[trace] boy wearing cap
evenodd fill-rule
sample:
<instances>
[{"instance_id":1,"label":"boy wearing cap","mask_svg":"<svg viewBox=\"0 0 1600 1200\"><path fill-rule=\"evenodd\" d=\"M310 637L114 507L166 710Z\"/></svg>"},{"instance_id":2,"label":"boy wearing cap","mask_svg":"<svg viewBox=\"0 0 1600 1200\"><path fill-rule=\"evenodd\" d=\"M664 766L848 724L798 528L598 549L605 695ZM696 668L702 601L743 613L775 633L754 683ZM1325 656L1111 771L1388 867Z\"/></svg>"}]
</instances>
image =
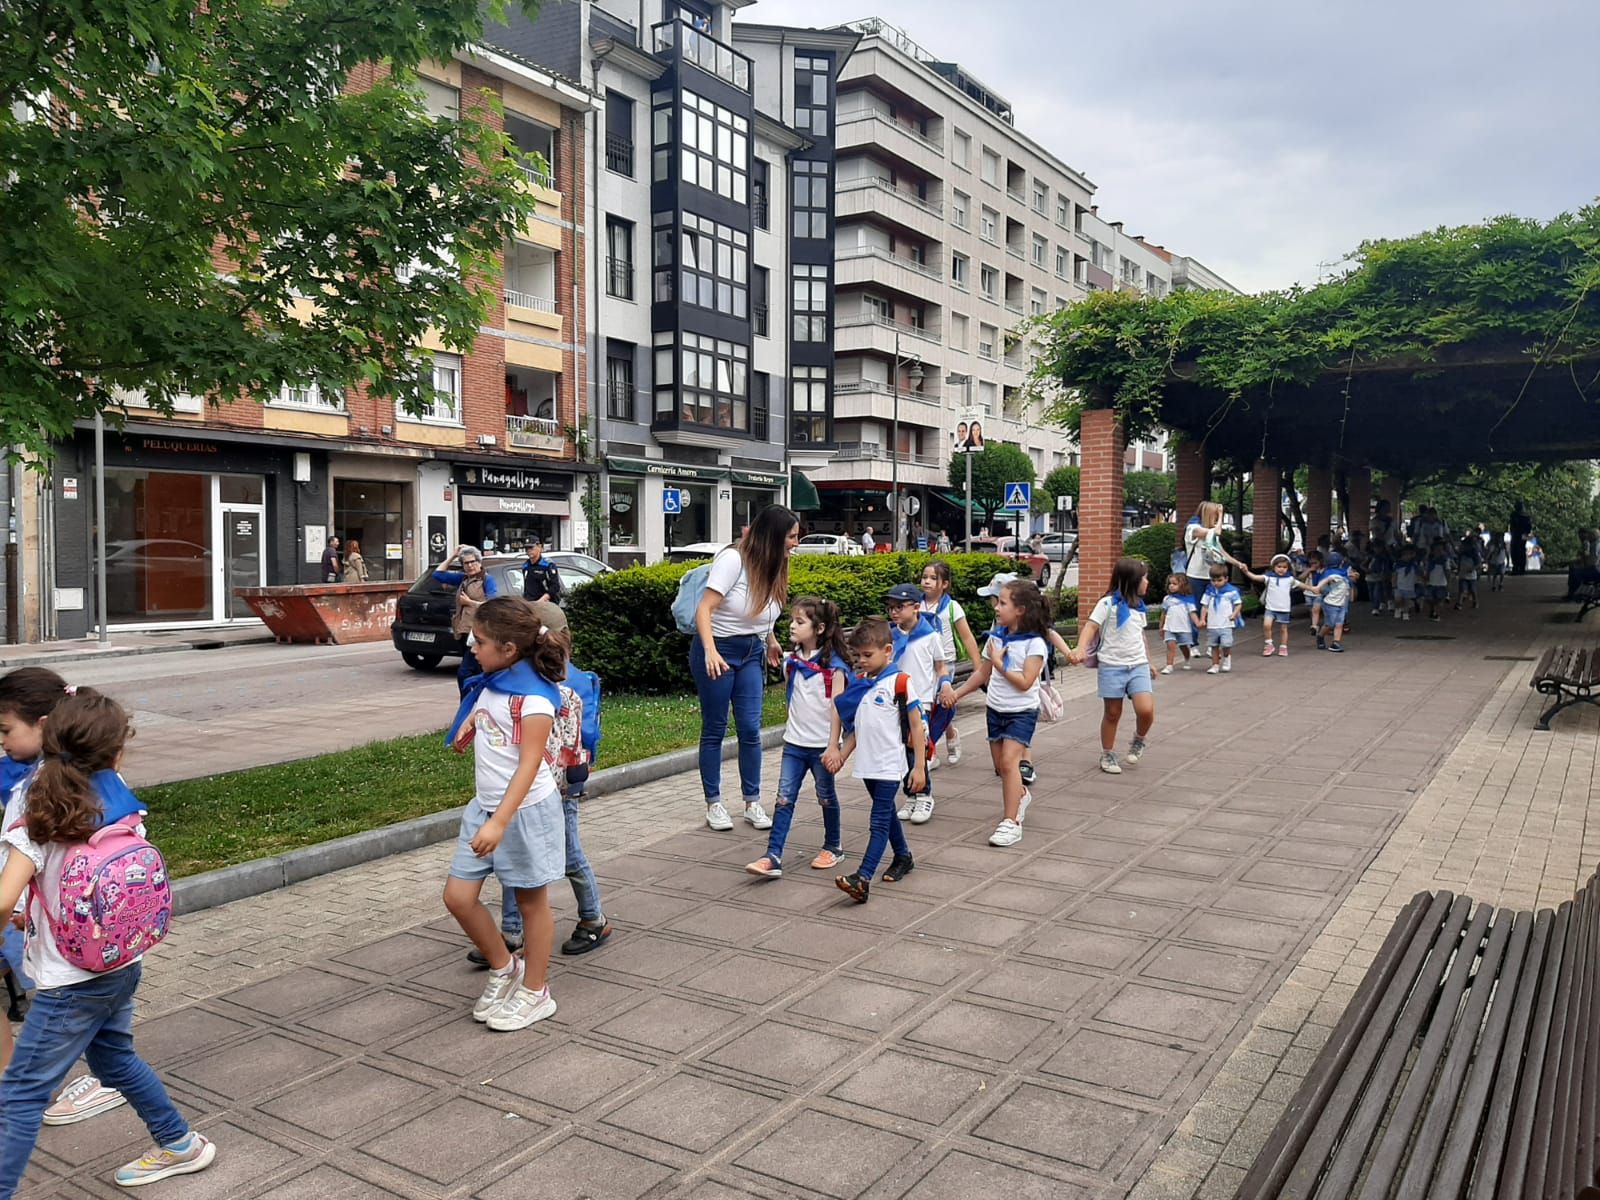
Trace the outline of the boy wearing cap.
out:
<instances>
[{"instance_id":1,"label":"boy wearing cap","mask_svg":"<svg viewBox=\"0 0 1600 1200\"><path fill-rule=\"evenodd\" d=\"M936 617L922 611L923 593L919 586L909 583L895 584L883 595L892 631L895 665L908 676L908 692L919 702L924 713L932 713L937 692L952 679L943 658L941 626ZM914 824L927 823L934 810L931 776L924 769L925 787L915 795L908 786L909 802L895 815ZM908 763L908 769L925 764Z\"/></svg>"},{"instance_id":2,"label":"boy wearing cap","mask_svg":"<svg viewBox=\"0 0 1600 1200\"><path fill-rule=\"evenodd\" d=\"M1306 590L1307 586L1291 574L1291 562L1288 555L1280 553L1273 557L1266 575L1255 574L1240 564L1241 571L1248 579L1265 587L1263 601L1265 610L1263 620L1264 643L1263 656L1269 657L1274 655L1274 625L1280 637L1275 651L1278 656L1288 656L1288 641L1290 628L1293 588Z\"/></svg>"}]
</instances>

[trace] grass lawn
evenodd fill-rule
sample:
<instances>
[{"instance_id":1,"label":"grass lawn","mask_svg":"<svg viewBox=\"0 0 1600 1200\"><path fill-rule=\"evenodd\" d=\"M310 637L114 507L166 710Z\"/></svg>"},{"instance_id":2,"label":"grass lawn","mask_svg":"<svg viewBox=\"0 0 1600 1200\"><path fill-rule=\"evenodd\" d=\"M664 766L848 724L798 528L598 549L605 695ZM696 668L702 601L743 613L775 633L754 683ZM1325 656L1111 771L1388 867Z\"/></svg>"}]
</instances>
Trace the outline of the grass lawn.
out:
<instances>
[{"instance_id":1,"label":"grass lawn","mask_svg":"<svg viewBox=\"0 0 1600 1200\"><path fill-rule=\"evenodd\" d=\"M449 752L438 733L383 741L319 757L141 789L140 796L149 806L151 839L162 849L173 877L184 876L271 855L461 805L472 797L473 757ZM699 704L693 695L668 697L616 694L604 696L603 735L597 767L603 769L696 744L700 732ZM783 689L767 689L763 724L781 723L785 713Z\"/></svg>"}]
</instances>

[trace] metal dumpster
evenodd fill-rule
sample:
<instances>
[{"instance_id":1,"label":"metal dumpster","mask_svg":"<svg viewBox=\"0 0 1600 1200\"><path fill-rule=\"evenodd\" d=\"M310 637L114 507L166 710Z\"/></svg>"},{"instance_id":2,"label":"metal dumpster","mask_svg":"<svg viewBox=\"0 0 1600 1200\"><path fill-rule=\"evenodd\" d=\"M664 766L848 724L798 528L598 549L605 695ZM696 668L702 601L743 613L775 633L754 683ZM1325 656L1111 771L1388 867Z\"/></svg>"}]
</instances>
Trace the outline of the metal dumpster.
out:
<instances>
[{"instance_id":1,"label":"metal dumpster","mask_svg":"<svg viewBox=\"0 0 1600 1200\"><path fill-rule=\"evenodd\" d=\"M354 584L316 584L234 588L233 594L246 602L280 643L321 643L342 644L388 640L399 597L411 587L407 581L385 581Z\"/></svg>"}]
</instances>

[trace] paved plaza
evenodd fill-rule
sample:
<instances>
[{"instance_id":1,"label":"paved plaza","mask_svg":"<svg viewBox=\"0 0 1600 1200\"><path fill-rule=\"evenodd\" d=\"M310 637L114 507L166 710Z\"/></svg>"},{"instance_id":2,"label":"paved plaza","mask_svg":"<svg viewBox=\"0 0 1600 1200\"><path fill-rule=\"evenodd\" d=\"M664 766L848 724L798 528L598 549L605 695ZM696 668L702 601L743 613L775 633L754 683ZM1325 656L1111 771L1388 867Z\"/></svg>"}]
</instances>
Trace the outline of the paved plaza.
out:
<instances>
[{"instance_id":1,"label":"paved plaza","mask_svg":"<svg viewBox=\"0 0 1600 1200\"><path fill-rule=\"evenodd\" d=\"M1229 677L1180 673L1159 682L1157 724L1146 759L1115 779L1096 770L1098 709L1087 672L1064 672L1069 715L1035 743L1040 780L1022 844L1002 851L985 843L998 817L998 788L982 753L934 775L940 801L933 822L909 830L918 870L857 907L806 865L821 832L814 804L802 799L782 881L755 881L740 869L763 851L764 834L706 831L693 775L599 798L584 806L584 834L616 933L604 950L554 967L557 1017L524 1033L492 1035L467 1015L482 982L438 900L449 847L432 847L184 918L147 964L139 1039L180 1103L221 1148L210 1172L148 1188L151 1197L538 1197L542 1200L773 1197L1227 1197L1342 1009L1398 907L1418 888L1445 886L1493 903L1554 904L1600 854L1586 811L1595 781L1596 712L1570 709L1547 735L1531 728L1541 700L1526 685L1538 649L1578 634L1555 580L1533 578L1437 625L1362 618L1344 656L1315 653L1300 623L1292 658L1261 660L1253 625ZM22 1195L32 1199L119 1195L108 1175L143 1146L143 1131L128 1110L46 1133ZM866 806L846 781L846 852L862 848ZM556 885L561 936L572 918L569 889Z\"/></svg>"}]
</instances>

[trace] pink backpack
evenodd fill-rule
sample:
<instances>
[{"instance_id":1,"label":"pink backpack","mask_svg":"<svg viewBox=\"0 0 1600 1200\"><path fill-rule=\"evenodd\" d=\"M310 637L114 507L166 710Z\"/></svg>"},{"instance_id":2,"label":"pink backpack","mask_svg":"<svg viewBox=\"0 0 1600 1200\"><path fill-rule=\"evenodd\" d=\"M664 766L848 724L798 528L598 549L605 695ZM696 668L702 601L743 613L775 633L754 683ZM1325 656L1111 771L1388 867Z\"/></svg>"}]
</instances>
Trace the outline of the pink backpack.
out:
<instances>
[{"instance_id":1,"label":"pink backpack","mask_svg":"<svg viewBox=\"0 0 1600 1200\"><path fill-rule=\"evenodd\" d=\"M165 863L158 850L137 831L143 817L135 814L97 830L87 841L68 848L57 894L53 899L42 894L36 880L31 886L44 911L60 954L72 965L97 974L117 969L151 949L168 934L172 905Z\"/></svg>"}]
</instances>

